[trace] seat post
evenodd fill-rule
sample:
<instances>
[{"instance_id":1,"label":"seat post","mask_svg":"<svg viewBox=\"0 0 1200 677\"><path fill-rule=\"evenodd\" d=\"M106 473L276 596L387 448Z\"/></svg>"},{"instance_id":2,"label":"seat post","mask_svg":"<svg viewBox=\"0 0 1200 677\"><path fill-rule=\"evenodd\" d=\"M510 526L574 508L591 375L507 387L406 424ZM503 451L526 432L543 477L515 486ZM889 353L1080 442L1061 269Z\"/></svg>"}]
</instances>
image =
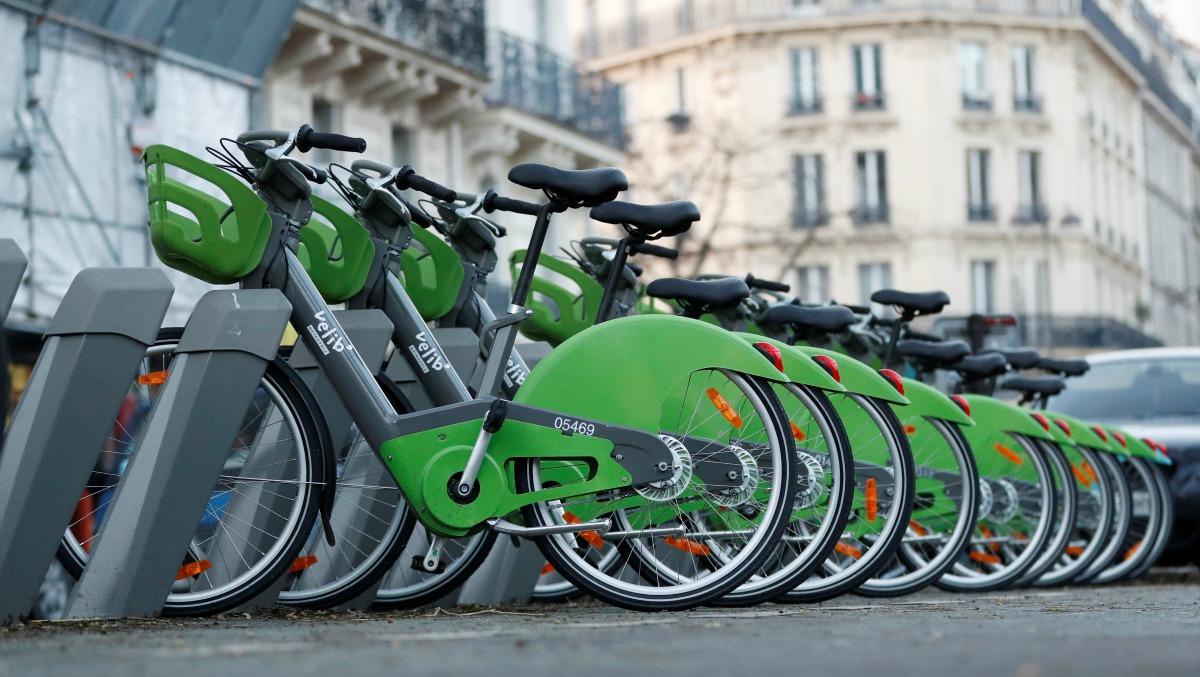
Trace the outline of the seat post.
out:
<instances>
[{"instance_id":1,"label":"seat post","mask_svg":"<svg viewBox=\"0 0 1200 677\"><path fill-rule=\"evenodd\" d=\"M596 317L596 324L608 321L611 308L615 300L616 292L625 268L631 246L640 242L634 241L634 235L628 235L620 240L614 251L614 256Z\"/></svg>"},{"instance_id":2,"label":"seat post","mask_svg":"<svg viewBox=\"0 0 1200 677\"><path fill-rule=\"evenodd\" d=\"M541 206L538 212L530 241L522 268L513 288L512 306L524 307L527 302L540 253L544 247L544 243L552 213L564 211L565 207L552 200Z\"/></svg>"}]
</instances>

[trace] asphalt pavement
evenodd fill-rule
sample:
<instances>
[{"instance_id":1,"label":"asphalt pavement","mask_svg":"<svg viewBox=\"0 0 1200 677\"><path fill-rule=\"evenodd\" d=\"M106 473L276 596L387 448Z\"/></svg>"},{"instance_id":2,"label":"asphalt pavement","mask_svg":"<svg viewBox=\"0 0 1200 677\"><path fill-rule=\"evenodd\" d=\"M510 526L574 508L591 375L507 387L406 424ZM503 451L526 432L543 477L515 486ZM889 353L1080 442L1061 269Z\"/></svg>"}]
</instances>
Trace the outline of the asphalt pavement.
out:
<instances>
[{"instance_id":1,"label":"asphalt pavement","mask_svg":"<svg viewBox=\"0 0 1200 677\"><path fill-rule=\"evenodd\" d=\"M305 612L280 609L265 613L198 619L36 622L0 629L0 675L18 677L42 675L267 675L357 677L361 675L536 676L729 675L735 677L827 675L1009 675L1028 677L1068 675L1200 675L1200 585L1193 581L983 594L975 597L931 591L893 601L846 597L818 605L728 609L706 608L676 613L636 613L591 603L492 608L425 609L402 613Z\"/></svg>"}]
</instances>

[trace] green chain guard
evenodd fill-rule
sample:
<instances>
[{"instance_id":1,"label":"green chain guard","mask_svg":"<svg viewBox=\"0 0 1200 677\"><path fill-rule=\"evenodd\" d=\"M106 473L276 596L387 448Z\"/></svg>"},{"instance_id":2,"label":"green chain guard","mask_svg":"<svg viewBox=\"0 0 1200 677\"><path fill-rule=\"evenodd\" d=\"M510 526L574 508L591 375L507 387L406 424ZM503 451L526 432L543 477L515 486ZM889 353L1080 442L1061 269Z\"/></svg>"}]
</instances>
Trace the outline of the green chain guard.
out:
<instances>
[{"instance_id":1,"label":"green chain guard","mask_svg":"<svg viewBox=\"0 0 1200 677\"><path fill-rule=\"evenodd\" d=\"M344 302L361 291L369 274L375 251L369 232L351 215L332 203L313 195L311 199L314 210L313 218L301 229L298 256L309 276L326 302L332 304Z\"/></svg>"},{"instance_id":2,"label":"green chain guard","mask_svg":"<svg viewBox=\"0 0 1200 677\"><path fill-rule=\"evenodd\" d=\"M159 259L170 267L213 284L233 284L248 274L260 263L271 234L272 222L264 203L251 189L229 173L201 159L169 146L153 144L144 153L146 172L151 243ZM228 201L224 201L167 176L167 166L204 180L219 189Z\"/></svg>"}]
</instances>

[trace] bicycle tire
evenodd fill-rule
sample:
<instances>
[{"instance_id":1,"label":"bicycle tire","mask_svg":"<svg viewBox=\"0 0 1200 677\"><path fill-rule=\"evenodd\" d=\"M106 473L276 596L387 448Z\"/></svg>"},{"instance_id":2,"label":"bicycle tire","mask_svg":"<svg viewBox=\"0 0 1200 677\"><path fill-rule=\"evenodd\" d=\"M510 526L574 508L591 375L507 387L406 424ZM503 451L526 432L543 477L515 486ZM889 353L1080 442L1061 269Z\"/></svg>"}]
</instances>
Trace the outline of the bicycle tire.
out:
<instances>
[{"instance_id":1,"label":"bicycle tire","mask_svg":"<svg viewBox=\"0 0 1200 677\"><path fill-rule=\"evenodd\" d=\"M1130 515L1130 528L1123 542L1124 552L1110 562L1089 581L1094 584L1108 584L1126 578L1149 558L1160 530L1165 525L1166 517L1161 489L1154 475L1152 464L1140 458L1128 457L1122 464L1130 483L1131 494ZM1146 496L1144 500L1140 498L1143 491Z\"/></svg>"},{"instance_id":2,"label":"bicycle tire","mask_svg":"<svg viewBox=\"0 0 1200 677\"><path fill-rule=\"evenodd\" d=\"M1079 480L1075 478L1073 468L1066 451L1059 444L1042 441L1040 447L1050 463L1055 483L1056 499L1056 520L1050 538L1033 564L1021 577L1012 583L1012 587L1031 585L1044 573L1050 569L1059 558L1065 554L1074 532L1079 498Z\"/></svg>"},{"instance_id":3,"label":"bicycle tire","mask_svg":"<svg viewBox=\"0 0 1200 677\"><path fill-rule=\"evenodd\" d=\"M1155 464L1148 464L1151 473L1158 485L1160 494L1162 498L1162 506L1164 517L1155 542L1144 562L1129 573L1126 578L1132 579L1141 576L1155 564L1166 548L1171 539L1174 523L1174 502L1169 483L1161 465Z\"/></svg>"},{"instance_id":4,"label":"bicycle tire","mask_svg":"<svg viewBox=\"0 0 1200 677\"><path fill-rule=\"evenodd\" d=\"M1058 558L1053 566L1041 574L1032 584L1039 587L1063 585L1071 582L1100 556L1115 517L1114 500L1114 489L1108 473L1102 470L1098 456L1106 452L1098 452L1081 446L1076 448L1082 458L1081 470L1090 480L1091 485L1079 493L1076 523L1068 549Z\"/></svg>"}]
</instances>

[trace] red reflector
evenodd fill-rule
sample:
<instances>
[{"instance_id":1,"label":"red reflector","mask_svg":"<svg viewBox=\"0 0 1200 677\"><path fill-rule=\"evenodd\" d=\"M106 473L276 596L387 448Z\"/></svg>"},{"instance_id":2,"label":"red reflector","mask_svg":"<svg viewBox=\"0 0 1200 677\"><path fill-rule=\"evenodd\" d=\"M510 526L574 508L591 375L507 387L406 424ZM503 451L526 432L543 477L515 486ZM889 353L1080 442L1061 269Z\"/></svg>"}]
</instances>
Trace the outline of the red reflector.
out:
<instances>
[{"instance_id":1,"label":"red reflector","mask_svg":"<svg viewBox=\"0 0 1200 677\"><path fill-rule=\"evenodd\" d=\"M813 356L814 361L818 362L830 375L836 381L840 383L840 372L837 362L831 357L823 355Z\"/></svg>"},{"instance_id":2,"label":"red reflector","mask_svg":"<svg viewBox=\"0 0 1200 677\"><path fill-rule=\"evenodd\" d=\"M1108 436L1105 430L1098 426L1092 426L1092 430L1105 442L1109 441L1108 440Z\"/></svg>"},{"instance_id":3,"label":"red reflector","mask_svg":"<svg viewBox=\"0 0 1200 677\"><path fill-rule=\"evenodd\" d=\"M1059 419L1053 419L1053 421L1057 426L1061 428L1068 437L1071 437L1071 429L1069 423L1063 420Z\"/></svg>"},{"instance_id":4,"label":"red reflector","mask_svg":"<svg viewBox=\"0 0 1200 677\"><path fill-rule=\"evenodd\" d=\"M970 407L968 401L960 395L950 395L950 399L956 403L963 411L967 416L971 415Z\"/></svg>"},{"instance_id":5,"label":"red reflector","mask_svg":"<svg viewBox=\"0 0 1200 677\"><path fill-rule=\"evenodd\" d=\"M1124 435L1118 432L1113 431L1112 436L1120 443L1123 448L1127 448L1127 441Z\"/></svg>"},{"instance_id":6,"label":"red reflector","mask_svg":"<svg viewBox=\"0 0 1200 677\"><path fill-rule=\"evenodd\" d=\"M1008 315L1004 315L1002 316L987 316L983 318L983 324L986 326L1017 326L1017 320L1014 316Z\"/></svg>"},{"instance_id":7,"label":"red reflector","mask_svg":"<svg viewBox=\"0 0 1200 677\"><path fill-rule=\"evenodd\" d=\"M895 371L888 369L882 369L878 372L890 382L897 391L902 395L904 395L904 386L900 375Z\"/></svg>"},{"instance_id":8,"label":"red reflector","mask_svg":"<svg viewBox=\"0 0 1200 677\"><path fill-rule=\"evenodd\" d=\"M784 370L781 351L775 346L765 342L759 342L754 344L757 348L767 356L771 360L778 371L783 372Z\"/></svg>"},{"instance_id":9,"label":"red reflector","mask_svg":"<svg viewBox=\"0 0 1200 677\"><path fill-rule=\"evenodd\" d=\"M1041 426L1044 430L1049 431L1050 429L1050 423L1048 419L1041 413L1034 412L1030 414Z\"/></svg>"}]
</instances>

